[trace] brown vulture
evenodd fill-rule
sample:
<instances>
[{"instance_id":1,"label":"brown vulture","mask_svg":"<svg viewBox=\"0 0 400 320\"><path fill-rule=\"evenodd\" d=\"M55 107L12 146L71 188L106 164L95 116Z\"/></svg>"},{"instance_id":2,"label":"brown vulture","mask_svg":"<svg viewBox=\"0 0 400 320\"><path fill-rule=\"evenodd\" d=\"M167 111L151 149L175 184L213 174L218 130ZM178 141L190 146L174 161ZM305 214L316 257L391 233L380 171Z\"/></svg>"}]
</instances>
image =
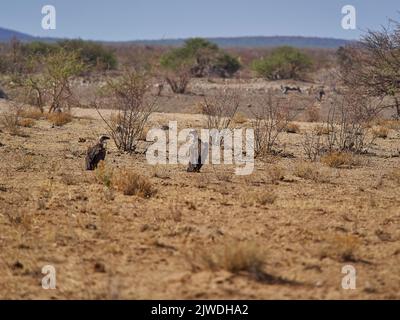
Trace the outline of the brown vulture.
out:
<instances>
[{"instance_id":1,"label":"brown vulture","mask_svg":"<svg viewBox=\"0 0 400 320\"><path fill-rule=\"evenodd\" d=\"M208 155L208 143L204 143L198 136L197 131L191 131L189 135L192 139L192 144L189 149L189 162L187 170L187 172L194 172L198 173L202 167L206 160Z\"/></svg>"},{"instance_id":2,"label":"brown vulture","mask_svg":"<svg viewBox=\"0 0 400 320\"><path fill-rule=\"evenodd\" d=\"M108 136L102 135L99 139L98 143L88 148L86 156L86 170L92 170L96 169L98 164L100 161L105 159L106 153L105 144L106 146L106 141L110 139Z\"/></svg>"}]
</instances>

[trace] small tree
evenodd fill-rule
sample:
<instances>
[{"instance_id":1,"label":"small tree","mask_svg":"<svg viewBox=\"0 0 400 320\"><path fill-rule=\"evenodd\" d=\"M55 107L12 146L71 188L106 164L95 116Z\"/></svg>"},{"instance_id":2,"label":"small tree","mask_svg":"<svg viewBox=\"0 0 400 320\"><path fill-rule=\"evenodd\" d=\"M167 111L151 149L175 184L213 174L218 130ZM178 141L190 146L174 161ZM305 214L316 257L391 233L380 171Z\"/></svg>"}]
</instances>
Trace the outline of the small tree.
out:
<instances>
[{"instance_id":1,"label":"small tree","mask_svg":"<svg viewBox=\"0 0 400 320\"><path fill-rule=\"evenodd\" d=\"M340 74L344 84L350 91L357 92L362 95L381 99L386 108L395 108L396 118L400 120L400 23L396 22L392 22L392 28L387 29L385 28L380 31L368 31L366 35L358 43L339 49L337 54L340 67ZM386 100L384 98L391 98Z\"/></svg>"},{"instance_id":2,"label":"small tree","mask_svg":"<svg viewBox=\"0 0 400 320\"><path fill-rule=\"evenodd\" d=\"M299 79L303 74L307 70L311 67L312 63L311 59L308 55L293 47L284 46L273 50L271 54L258 60L253 61L252 68L259 76L272 80L285 79Z\"/></svg>"},{"instance_id":3,"label":"small tree","mask_svg":"<svg viewBox=\"0 0 400 320\"><path fill-rule=\"evenodd\" d=\"M202 112L207 118L207 128L220 130L228 128L238 109L240 105L240 97L237 91L230 90L226 90L210 97L204 96L204 102L201 104Z\"/></svg>"},{"instance_id":4,"label":"small tree","mask_svg":"<svg viewBox=\"0 0 400 320\"><path fill-rule=\"evenodd\" d=\"M221 53L217 58L215 63L213 67L213 73L217 74L219 76L224 78L228 77L232 77L241 67L241 65L238 59L237 58L225 53Z\"/></svg>"},{"instance_id":5,"label":"small tree","mask_svg":"<svg viewBox=\"0 0 400 320\"><path fill-rule=\"evenodd\" d=\"M371 146L375 139L370 133L371 122L378 116L382 109L380 102L372 101L369 97L346 91L342 96L338 96L330 102L329 112L326 122L327 141L326 148L329 152L338 151L344 151L358 153L365 152Z\"/></svg>"},{"instance_id":6,"label":"small tree","mask_svg":"<svg viewBox=\"0 0 400 320\"><path fill-rule=\"evenodd\" d=\"M136 151L137 144L143 132L145 126L151 113L155 111L156 107L156 99L149 101L146 94L150 87L146 74L140 73L130 70L125 70L121 77L116 80L108 79L106 92L110 99L109 100L107 106L116 110L116 113L112 115L109 119L105 119L99 110L100 106L95 101L93 104L96 109L108 128L110 134L119 150L130 152Z\"/></svg>"},{"instance_id":7,"label":"small tree","mask_svg":"<svg viewBox=\"0 0 400 320\"><path fill-rule=\"evenodd\" d=\"M274 98L272 90L269 90L266 96L261 96L253 102L252 111L254 118L252 121L252 125L254 130L255 140L255 144L254 148L256 156L265 156L265 155L273 152L280 135L285 129L290 121L294 119L296 114L286 105L288 101L278 98Z\"/></svg>"},{"instance_id":8,"label":"small tree","mask_svg":"<svg viewBox=\"0 0 400 320\"><path fill-rule=\"evenodd\" d=\"M113 51L98 43L90 41L86 41L79 39L75 40L68 40L60 41L58 45L68 51L73 51L77 53L80 59L85 65L89 69L105 70L109 70L116 69L117 65L117 60Z\"/></svg>"},{"instance_id":9,"label":"small tree","mask_svg":"<svg viewBox=\"0 0 400 320\"><path fill-rule=\"evenodd\" d=\"M220 76L232 76L240 67L240 61L219 49L217 45L210 42L204 39L198 38L186 40L183 47L173 49L161 57L160 64L167 71L166 80L169 84L173 92L178 93L184 93L189 82L191 76L196 77L202 77L216 74Z\"/></svg>"},{"instance_id":10,"label":"small tree","mask_svg":"<svg viewBox=\"0 0 400 320\"><path fill-rule=\"evenodd\" d=\"M72 103L74 103L73 96L70 86L70 81L72 77L78 75L84 68L83 64L80 60L75 52L68 52L63 49L60 49L45 56L32 56L27 60L25 68L30 71L25 74L14 75L13 81L15 90L22 89L22 100L29 100L25 102L33 102L43 113L45 105L49 105L49 113L56 111L61 111L70 108Z\"/></svg>"}]
</instances>

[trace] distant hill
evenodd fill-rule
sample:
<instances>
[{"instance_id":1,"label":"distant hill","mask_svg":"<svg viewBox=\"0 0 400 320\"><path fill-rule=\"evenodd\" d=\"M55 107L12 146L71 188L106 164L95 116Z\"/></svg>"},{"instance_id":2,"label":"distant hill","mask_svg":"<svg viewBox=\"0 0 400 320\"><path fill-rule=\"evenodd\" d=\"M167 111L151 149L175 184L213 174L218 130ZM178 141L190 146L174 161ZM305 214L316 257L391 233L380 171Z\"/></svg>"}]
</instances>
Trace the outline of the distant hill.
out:
<instances>
[{"instance_id":1,"label":"distant hill","mask_svg":"<svg viewBox=\"0 0 400 320\"><path fill-rule=\"evenodd\" d=\"M27 34L11 30L3 28L0 28L0 42L7 42L14 38L14 37L20 40L21 41L31 41L35 39L36 38Z\"/></svg>"},{"instance_id":2,"label":"distant hill","mask_svg":"<svg viewBox=\"0 0 400 320\"><path fill-rule=\"evenodd\" d=\"M246 37L230 37L206 38L211 42L215 43L221 47L238 47L249 48L272 47L282 46L285 45L302 48L337 48L353 42L349 40L330 38L307 37L297 36L250 36ZM162 40L144 40L130 41L128 43L150 45L157 45L180 46L186 39L164 39Z\"/></svg>"},{"instance_id":3,"label":"distant hill","mask_svg":"<svg viewBox=\"0 0 400 320\"><path fill-rule=\"evenodd\" d=\"M290 36L248 36L246 37L226 37L208 38L211 42L215 43L221 47L255 48L266 47L273 47L287 45L302 48L337 48L351 42L352 41L341 39L312 37ZM52 38L44 38L36 37L23 33L3 28L0 28L0 42L7 42L14 38L14 37L24 42L37 41L54 42L60 39ZM161 40L137 40L121 42L110 42L104 41L105 43L116 44L136 44L149 45L172 46L180 46L186 39L163 39Z\"/></svg>"}]
</instances>

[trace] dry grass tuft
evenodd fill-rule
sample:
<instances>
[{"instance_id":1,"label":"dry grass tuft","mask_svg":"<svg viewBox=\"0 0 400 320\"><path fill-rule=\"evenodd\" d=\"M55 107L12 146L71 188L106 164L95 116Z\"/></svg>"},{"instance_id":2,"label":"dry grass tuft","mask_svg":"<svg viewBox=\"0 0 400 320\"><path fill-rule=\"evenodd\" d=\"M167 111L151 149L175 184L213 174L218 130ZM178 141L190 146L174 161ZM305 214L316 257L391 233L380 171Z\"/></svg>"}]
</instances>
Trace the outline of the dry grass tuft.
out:
<instances>
[{"instance_id":1,"label":"dry grass tuft","mask_svg":"<svg viewBox=\"0 0 400 320\"><path fill-rule=\"evenodd\" d=\"M335 168L346 167L350 167L355 166L359 164L359 162L352 154L343 152L333 152L326 155L321 158L321 162L330 167Z\"/></svg>"},{"instance_id":2,"label":"dry grass tuft","mask_svg":"<svg viewBox=\"0 0 400 320\"><path fill-rule=\"evenodd\" d=\"M10 111L3 112L0 116L0 124L9 134L14 135L19 135L20 133L20 117L21 109L17 106L13 106Z\"/></svg>"},{"instance_id":3,"label":"dry grass tuft","mask_svg":"<svg viewBox=\"0 0 400 320\"><path fill-rule=\"evenodd\" d=\"M274 204L278 197L274 192L265 192L265 191L263 192L258 194L256 198L257 202L261 205Z\"/></svg>"},{"instance_id":4,"label":"dry grass tuft","mask_svg":"<svg viewBox=\"0 0 400 320\"><path fill-rule=\"evenodd\" d=\"M23 118L37 120L43 119L45 117L44 115L39 109L35 108L28 108L21 111L21 117Z\"/></svg>"},{"instance_id":5,"label":"dry grass tuft","mask_svg":"<svg viewBox=\"0 0 400 320\"><path fill-rule=\"evenodd\" d=\"M380 127L373 129L372 133L375 138L387 139L389 134L389 129L385 127L380 126Z\"/></svg>"},{"instance_id":6,"label":"dry grass tuft","mask_svg":"<svg viewBox=\"0 0 400 320\"><path fill-rule=\"evenodd\" d=\"M169 174L169 170L168 172L167 166L163 165L156 165L152 167L152 177L158 178L163 180L170 179Z\"/></svg>"},{"instance_id":7,"label":"dry grass tuft","mask_svg":"<svg viewBox=\"0 0 400 320\"><path fill-rule=\"evenodd\" d=\"M300 129L299 125L298 125L294 123L289 123L285 126L284 131L287 133L296 134L300 133Z\"/></svg>"},{"instance_id":8,"label":"dry grass tuft","mask_svg":"<svg viewBox=\"0 0 400 320\"><path fill-rule=\"evenodd\" d=\"M320 179L320 171L313 164L306 162L302 162L298 164L297 164L295 168L294 169L294 175L303 179L317 181L321 180Z\"/></svg>"},{"instance_id":9,"label":"dry grass tuft","mask_svg":"<svg viewBox=\"0 0 400 320\"><path fill-rule=\"evenodd\" d=\"M400 120L382 120L384 119L377 121L377 124L388 129L398 131L400 130Z\"/></svg>"},{"instance_id":10,"label":"dry grass tuft","mask_svg":"<svg viewBox=\"0 0 400 320\"><path fill-rule=\"evenodd\" d=\"M113 168L108 167L106 163L104 161L100 161L95 171L95 175L96 181L104 185L108 188L110 188L112 184L112 180L114 171Z\"/></svg>"},{"instance_id":11,"label":"dry grass tuft","mask_svg":"<svg viewBox=\"0 0 400 320\"><path fill-rule=\"evenodd\" d=\"M312 106L314 107L308 108L306 109L305 114L305 121L308 122L319 122L321 118L321 117L320 113L319 108Z\"/></svg>"},{"instance_id":12,"label":"dry grass tuft","mask_svg":"<svg viewBox=\"0 0 400 320\"><path fill-rule=\"evenodd\" d=\"M328 239L327 238L328 245L322 253L322 256L328 256L332 258L336 259L342 262L352 262L357 261L357 253L361 243L359 238L355 236L351 235L337 235Z\"/></svg>"},{"instance_id":13,"label":"dry grass tuft","mask_svg":"<svg viewBox=\"0 0 400 320\"><path fill-rule=\"evenodd\" d=\"M245 124L248 120L247 116L244 114L240 112L237 112L234 116L232 120L234 124Z\"/></svg>"},{"instance_id":14,"label":"dry grass tuft","mask_svg":"<svg viewBox=\"0 0 400 320\"><path fill-rule=\"evenodd\" d=\"M274 204L278 198L277 194L273 191L269 190L265 190L261 191L249 192L239 198L243 208L244 207L258 205L265 206Z\"/></svg>"},{"instance_id":15,"label":"dry grass tuft","mask_svg":"<svg viewBox=\"0 0 400 320\"><path fill-rule=\"evenodd\" d=\"M121 169L113 173L112 182L112 186L116 189L120 191L125 195L131 196L136 195L146 198L153 196L156 192L155 188L154 188L149 179L131 170L125 169Z\"/></svg>"},{"instance_id":16,"label":"dry grass tuft","mask_svg":"<svg viewBox=\"0 0 400 320\"><path fill-rule=\"evenodd\" d=\"M27 128L30 128L34 126L35 122L33 119L29 118L23 118L18 121L19 126Z\"/></svg>"},{"instance_id":17,"label":"dry grass tuft","mask_svg":"<svg viewBox=\"0 0 400 320\"><path fill-rule=\"evenodd\" d=\"M47 118L50 122L51 123L56 126L63 126L68 123L72 122L73 117L72 116L70 113L66 112L63 112L59 113L54 113L48 114Z\"/></svg>"},{"instance_id":18,"label":"dry grass tuft","mask_svg":"<svg viewBox=\"0 0 400 320\"><path fill-rule=\"evenodd\" d=\"M284 180L285 172L284 168L278 165L272 165L268 170L268 174L271 181L271 182L275 184L279 182L280 181Z\"/></svg>"},{"instance_id":19,"label":"dry grass tuft","mask_svg":"<svg viewBox=\"0 0 400 320\"><path fill-rule=\"evenodd\" d=\"M315 132L318 136L327 135L331 132L330 131L328 127L326 126L320 125L315 128Z\"/></svg>"},{"instance_id":20,"label":"dry grass tuft","mask_svg":"<svg viewBox=\"0 0 400 320\"><path fill-rule=\"evenodd\" d=\"M196 250L195 260L199 261L200 266L214 271L225 270L232 273L247 272L254 274L262 274L265 258L265 254L258 244L250 242L243 242L231 241L223 245L217 245L214 247L200 250Z\"/></svg>"}]
</instances>

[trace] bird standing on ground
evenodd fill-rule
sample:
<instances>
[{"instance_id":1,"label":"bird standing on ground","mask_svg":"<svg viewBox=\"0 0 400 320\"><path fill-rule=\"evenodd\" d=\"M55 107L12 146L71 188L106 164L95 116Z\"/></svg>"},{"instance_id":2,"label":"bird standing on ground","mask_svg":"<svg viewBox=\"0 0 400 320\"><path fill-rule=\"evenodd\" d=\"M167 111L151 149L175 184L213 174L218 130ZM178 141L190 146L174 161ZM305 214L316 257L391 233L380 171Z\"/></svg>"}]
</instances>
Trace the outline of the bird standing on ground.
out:
<instances>
[{"instance_id":1,"label":"bird standing on ground","mask_svg":"<svg viewBox=\"0 0 400 320\"><path fill-rule=\"evenodd\" d=\"M206 160L208 155L208 143L202 141L198 136L198 135L197 131L193 130L189 134L193 140L193 142L189 149L189 162L187 170L187 172L194 172L198 173L202 167Z\"/></svg>"},{"instance_id":2,"label":"bird standing on ground","mask_svg":"<svg viewBox=\"0 0 400 320\"><path fill-rule=\"evenodd\" d=\"M106 153L105 144L106 146L106 141L110 139L108 136L102 135L99 139L98 143L88 148L86 156L86 170L92 170L96 169L98 164L100 161L105 159Z\"/></svg>"}]
</instances>

